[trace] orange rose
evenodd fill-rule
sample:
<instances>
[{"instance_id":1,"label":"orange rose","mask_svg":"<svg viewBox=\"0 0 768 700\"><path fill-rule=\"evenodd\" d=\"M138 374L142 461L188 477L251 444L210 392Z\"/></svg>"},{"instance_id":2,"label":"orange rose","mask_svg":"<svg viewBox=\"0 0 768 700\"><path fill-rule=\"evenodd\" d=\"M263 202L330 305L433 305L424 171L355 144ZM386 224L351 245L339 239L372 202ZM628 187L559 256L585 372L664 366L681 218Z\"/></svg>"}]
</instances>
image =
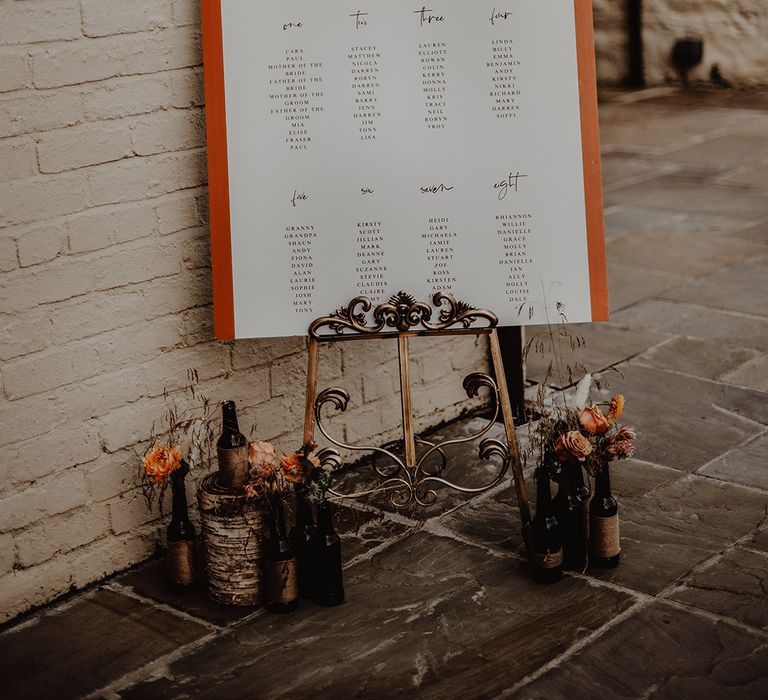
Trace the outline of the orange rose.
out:
<instances>
[{"instance_id":1,"label":"orange rose","mask_svg":"<svg viewBox=\"0 0 768 700\"><path fill-rule=\"evenodd\" d=\"M286 481L294 484L300 482L304 475L304 469L301 462L301 455L297 453L293 453L283 457L281 460L281 471Z\"/></svg>"},{"instance_id":2,"label":"orange rose","mask_svg":"<svg viewBox=\"0 0 768 700\"><path fill-rule=\"evenodd\" d=\"M143 464L146 474L150 476L157 482L161 482L167 478L172 472L181 466L181 449L177 444L170 447L163 445L155 445L143 459Z\"/></svg>"},{"instance_id":3,"label":"orange rose","mask_svg":"<svg viewBox=\"0 0 768 700\"><path fill-rule=\"evenodd\" d=\"M598 407L588 407L583 409L579 416L579 421L582 427L591 434L601 434L607 431L610 426L611 422L602 412Z\"/></svg>"},{"instance_id":4,"label":"orange rose","mask_svg":"<svg viewBox=\"0 0 768 700\"><path fill-rule=\"evenodd\" d=\"M619 394L614 396L611 400L607 417L610 420L615 420L621 417L624 408L625 400L623 396Z\"/></svg>"},{"instance_id":5,"label":"orange rose","mask_svg":"<svg viewBox=\"0 0 768 700\"><path fill-rule=\"evenodd\" d=\"M571 431L560 436L555 446L555 450L561 462L567 462L576 459L582 462L592 451L592 446L588 439L582 435L579 431Z\"/></svg>"}]
</instances>

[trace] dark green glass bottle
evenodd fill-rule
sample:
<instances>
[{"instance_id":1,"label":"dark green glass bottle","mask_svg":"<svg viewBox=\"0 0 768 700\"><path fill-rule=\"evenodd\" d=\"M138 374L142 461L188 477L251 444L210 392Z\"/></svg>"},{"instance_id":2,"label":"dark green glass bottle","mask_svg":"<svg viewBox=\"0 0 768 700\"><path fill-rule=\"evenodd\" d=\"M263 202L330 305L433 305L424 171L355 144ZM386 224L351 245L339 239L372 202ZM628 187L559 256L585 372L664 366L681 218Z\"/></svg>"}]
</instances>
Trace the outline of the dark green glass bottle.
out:
<instances>
[{"instance_id":1,"label":"dark green glass bottle","mask_svg":"<svg viewBox=\"0 0 768 700\"><path fill-rule=\"evenodd\" d=\"M298 605L297 562L286 531L283 506L279 499L275 499L271 505L270 536L266 544L264 564L265 582L265 603L270 610L277 613L288 613L294 611Z\"/></svg>"},{"instance_id":2,"label":"dark green glass bottle","mask_svg":"<svg viewBox=\"0 0 768 700\"><path fill-rule=\"evenodd\" d=\"M172 505L171 520L167 528L167 554L169 586L175 592L185 592L194 586L194 556L195 530L188 516L188 507L184 480L189 471L188 465L182 461L181 466L171 473Z\"/></svg>"},{"instance_id":3,"label":"dark green glass bottle","mask_svg":"<svg viewBox=\"0 0 768 700\"><path fill-rule=\"evenodd\" d=\"M315 525L311 505L304 492L299 490L296 494L296 522L290 533L290 540L297 560L299 595L303 598L314 598L314 585L317 579L313 542L318 530Z\"/></svg>"},{"instance_id":4,"label":"dark green glass bottle","mask_svg":"<svg viewBox=\"0 0 768 700\"><path fill-rule=\"evenodd\" d=\"M556 513L559 522L564 558L563 569L568 570L582 571L586 568L588 545L588 517L587 502L589 498L590 491L585 485L581 463L576 462L563 466L564 478L560 483L558 493L554 500Z\"/></svg>"},{"instance_id":5,"label":"dark green glass bottle","mask_svg":"<svg viewBox=\"0 0 768 700\"><path fill-rule=\"evenodd\" d=\"M613 568L618 566L620 557L620 545L618 503L612 494L609 467L606 463L602 470L596 475L595 494L591 501L589 510L590 520L590 564L600 568Z\"/></svg>"},{"instance_id":6,"label":"dark green glass bottle","mask_svg":"<svg viewBox=\"0 0 768 700\"><path fill-rule=\"evenodd\" d=\"M340 538L334 529L332 503L323 500L318 507L318 513L317 532L314 538L314 553L315 575L314 598L318 604L326 606L333 606L341 604L345 599Z\"/></svg>"},{"instance_id":7,"label":"dark green glass bottle","mask_svg":"<svg viewBox=\"0 0 768 700\"><path fill-rule=\"evenodd\" d=\"M562 578L563 566L563 550L559 526L552 500L549 474L547 470L540 467L536 470L537 492L537 507L531 530L532 534L533 576L536 581L543 583L554 583Z\"/></svg>"}]
</instances>

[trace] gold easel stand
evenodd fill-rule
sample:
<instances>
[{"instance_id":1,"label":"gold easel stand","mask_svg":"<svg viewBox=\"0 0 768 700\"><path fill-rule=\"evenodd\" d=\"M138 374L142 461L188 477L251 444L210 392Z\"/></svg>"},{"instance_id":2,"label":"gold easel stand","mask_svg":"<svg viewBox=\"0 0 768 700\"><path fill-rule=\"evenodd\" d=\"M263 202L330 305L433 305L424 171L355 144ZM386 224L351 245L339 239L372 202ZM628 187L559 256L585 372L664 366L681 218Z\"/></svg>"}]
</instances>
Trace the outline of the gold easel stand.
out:
<instances>
[{"instance_id":1,"label":"gold easel stand","mask_svg":"<svg viewBox=\"0 0 768 700\"><path fill-rule=\"evenodd\" d=\"M401 291L389 301L374 308L370 298L360 296L329 316L317 319L309 326L309 354L304 432L305 444L313 442L315 425L328 441L340 449L384 454L393 464L374 467L382 480L374 489L348 494L330 491L337 498L360 498L382 491L390 491L390 502L399 509L415 503L426 508L437 500L437 492L429 487L441 485L464 493L480 493L495 487L512 467L524 537L526 541L530 515L516 433L497 331L498 319L492 312L472 307L445 293L437 293L433 299L434 308ZM404 447L404 459L391 451L377 446L351 446L333 438L323 424L321 408L329 403L338 411L345 411L351 399L342 388L329 388L316 395L319 344L334 342L397 338L399 355ZM463 385L469 397L477 396L482 386L490 389L495 400L493 415L481 431L469 437L432 444L415 435L410 383L409 342L411 338L460 335L488 336L496 380L487 374L473 373L465 378ZM479 446L479 458L490 461L494 456L501 459L500 471L491 482L478 488L462 487L443 478L443 467L431 472L424 467L429 457L437 452L445 465L444 447L480 439L492 428L501 410L505 426L506 443L493 439L484 439ZM334 448L325 448L318 453L323 464L337 469L341 464L340 455ZM416 442L428 448L417 458ZM474 327L483 321L488 325Z\"/></svg>"}]
</instances>

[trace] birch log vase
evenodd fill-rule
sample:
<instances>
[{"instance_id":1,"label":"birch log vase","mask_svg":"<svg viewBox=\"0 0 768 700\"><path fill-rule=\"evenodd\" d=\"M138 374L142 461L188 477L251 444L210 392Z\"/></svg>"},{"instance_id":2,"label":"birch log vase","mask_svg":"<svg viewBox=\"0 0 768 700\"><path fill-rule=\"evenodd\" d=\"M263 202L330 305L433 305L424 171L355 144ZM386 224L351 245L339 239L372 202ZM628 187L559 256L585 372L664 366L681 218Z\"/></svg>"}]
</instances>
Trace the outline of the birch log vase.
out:
<instances>
[{"instance_id":1,"label":"birch log vase","mask_svg":"<svg viewBox=\"0 0 768 700\"><path fill-rule=\"evenodd\" d=\"M198 495L206 557L206 570L209 594L214 601L224 605L247 606L262 605L262 547L265 537L263 530L266 523L261 505L246 498L241 494L221 486L216 473L203 479Z\"/></svg>"}]
</instances>

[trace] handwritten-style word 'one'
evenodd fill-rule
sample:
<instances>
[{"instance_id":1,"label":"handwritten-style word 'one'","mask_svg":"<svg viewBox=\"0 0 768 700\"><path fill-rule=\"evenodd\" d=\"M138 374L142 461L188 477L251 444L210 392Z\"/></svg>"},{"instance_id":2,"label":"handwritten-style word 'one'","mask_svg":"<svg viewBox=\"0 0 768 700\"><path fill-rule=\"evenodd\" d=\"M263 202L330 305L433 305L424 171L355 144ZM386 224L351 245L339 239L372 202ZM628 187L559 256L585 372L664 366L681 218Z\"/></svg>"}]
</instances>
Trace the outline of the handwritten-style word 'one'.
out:
<instances>
[{"instance_id":1,"label":"handwritten-style word 'one'","mask_svg":"<svg viewBox=\"0 0 768 700\"><path fill-rule=\"evenodd\" d=\"M288 22L283 25L283 31L286 31L290 29L297 28L302 28L304 23L300 22Z\"/></svg>"},{"instance_id":2,"label":"handwritten-style word 'one'","mask_svg":"<svg viewBox=\"0 0 768 700\"><path fill-rule=\"evenodd\" d=\"M519 179L528 177L529 176L518 172L514 173L510 172L508 178L494 184L494 190L498 190L498 199L501 200L505 199L510 190L517 192L519 191Z\"/></svg>"},{"instance_id":3,"label":"handwritten-style word 'one'","mask_svg":"<svg viewBox=\"0 0 768 700\"><path fill-rule=\"evenodd\" d=\"M413 13L420 15L420 26L424 26L426 24L431 24L434 22L445 22L445 16L440 16L429 14L433 11L425 7L427 6L423 6L421 10L418 10Z\"/></svg>"},{"instance_id":4,"label":"handwritten-style word 'one'","mask_svg":"<svg viewBox=\"0 0 768 700\"><path fill-rule=\"evenodd\" d=\"M358 11L350 15L350 17L355 18L356 25L356 29L359 29L368 25L368 20L366 19L369 13L360 11Z\"/></svg>"},{"instance_id":5,"label":"handwritten-style word 'one'","mask_svg":"<svg viewBox=\"0 0 768 700\"><path fill-rule=\"evenodd\" d=\"M513 13L509 11L497 11L494 7L490 20L491 26L495 26L497 20L506 20L511 17Z\"/></svg>"}]
</instances>

